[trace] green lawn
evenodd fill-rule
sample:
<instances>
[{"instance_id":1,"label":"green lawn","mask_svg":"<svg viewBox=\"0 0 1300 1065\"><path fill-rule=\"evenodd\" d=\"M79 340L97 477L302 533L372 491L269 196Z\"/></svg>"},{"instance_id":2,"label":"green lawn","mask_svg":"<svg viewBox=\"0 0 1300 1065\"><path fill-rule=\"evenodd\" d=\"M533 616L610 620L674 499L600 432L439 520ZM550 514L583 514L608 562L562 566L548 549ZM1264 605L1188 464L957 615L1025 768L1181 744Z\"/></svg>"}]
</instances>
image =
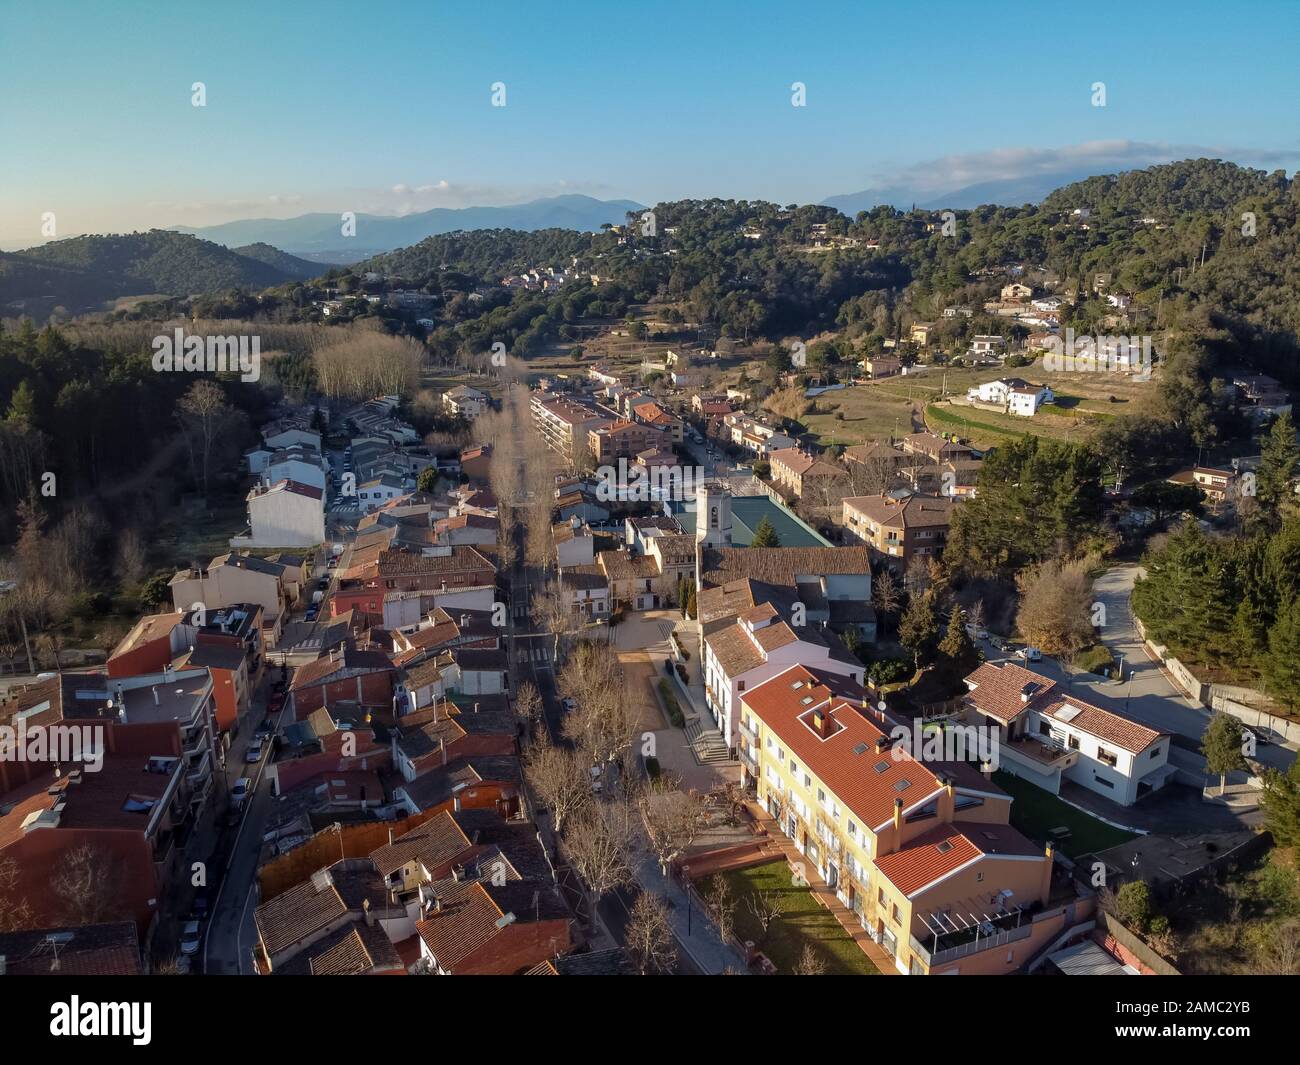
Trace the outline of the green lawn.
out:
<instances>
[{"instance_id":1,"label":"green lawn","mask_svg":"<svg viewBox=\"0 0 1300 1065\"><path fill-rule=\"evenodd\" d=\"M806 945L811 943L831 975L879 975L878 970L862 950L843 930L834 916L818 903L809 888L794 886L789 865L784 859L766 864L719 874L728 884L737 903L734 916L735 934L742 941L753 941L783 975L792 973ZM765 938L746 900L759 891L773 891L779 894L785 905L783 914L772 923ZM711 890L710 877L696 884L707 897Z\"/></svg>"},{"instance_id":2,"label":"green lawn","mask_svg":"<svg viewBox=\"0 0 1300 1065\"><path fill-rule=\"evenodd\" d=\"M1061 826L1069 827L1071 835L1056 846L1070 858L1115 846L1134 838L1133 834L1113 827L1096 819L1036 786L1004 771L994 773L994 782L1013 797L1010 818L1011 824L1031 839L1045 843L1049 838L1049 830Z\"/></svg>"}]
</instances>

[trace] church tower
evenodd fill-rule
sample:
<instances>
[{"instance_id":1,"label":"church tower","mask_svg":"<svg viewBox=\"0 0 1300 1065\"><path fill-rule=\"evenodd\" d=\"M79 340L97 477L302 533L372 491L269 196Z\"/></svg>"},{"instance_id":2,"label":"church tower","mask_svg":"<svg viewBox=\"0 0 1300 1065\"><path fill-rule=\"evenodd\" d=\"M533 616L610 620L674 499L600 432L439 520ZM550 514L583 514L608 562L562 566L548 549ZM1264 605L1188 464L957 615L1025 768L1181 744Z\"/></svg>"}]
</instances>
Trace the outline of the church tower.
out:
<instances>
[{"instance_id":1,"label":"church tower","mask_svg":"<svg viewBox=\"0 0 1300 1065\"><path fill-rule=\"evenodd\" d=\"M731 491L722 481L706 481L699 485L696 494L696 529L695 534L697 547L727 547L732 543Z\"/></svg>"}]
</instances>

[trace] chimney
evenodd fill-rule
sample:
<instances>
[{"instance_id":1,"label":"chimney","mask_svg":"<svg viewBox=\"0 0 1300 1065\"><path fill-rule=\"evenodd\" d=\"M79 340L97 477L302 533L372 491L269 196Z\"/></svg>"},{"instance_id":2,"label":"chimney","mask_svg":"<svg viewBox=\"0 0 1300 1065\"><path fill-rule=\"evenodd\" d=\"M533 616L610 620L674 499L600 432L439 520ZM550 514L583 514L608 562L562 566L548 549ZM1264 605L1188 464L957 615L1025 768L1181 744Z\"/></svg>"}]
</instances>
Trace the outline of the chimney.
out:
<instances>
[{"instance_id":1,"label":"chimney","mask_svg":"<svg viewBox=\"0 0 1300 1065\"><path fill-rule=\"evenodd\" d=\"M156 685L151 687L151 691L153 696L153 700L156 706L160 704L160 700L157 687Z\"/></svg>"},{"instance_id":2,"label":"chimney","mask_svg":"<svg viewBox=\"0 0 1300 1065\"><path fill-rule=\"evenodd\" d=\"M901 833L903 824L903 802L901 798L894 799L894 807L893 822L896 833ZM894 845L898 846L898 840Z\"/></svg>"},{"instance_id":3,"label":"chimney","mask_svg":"<svg viewBox=\"0 0 1300 1065\"><path fill-rule=\"evenodd\" d=\"M826 734L826 720L825 713L821 708L817 708L812 711L812 722L814 730L820 737L825 738Z\"/></svg>"},{"instance_id":4,"label":"chimney","mask_svg":"<svg viewBox=\"0 0 1300 1065\"><path fill-rule=\"evenodd\" d=\"M1050 895L1052 875L1054 868L1054 848L1052 842L1047 842L1045 849L1046 863L1045 861L1040 888L1040 900L1045 904Z\"/></svg>"},{"instance_id":5,"label":"chimney","mask_svg":"<svg viewBox=\"0 0 1300 1065\"><path fill-rule=\"evenodd\" d=\"M444 738L440 738L439 744L442 757L441 760L441 764L445 767L447 763L447 756L446 743Z\"/></svg>"}]
</instances>

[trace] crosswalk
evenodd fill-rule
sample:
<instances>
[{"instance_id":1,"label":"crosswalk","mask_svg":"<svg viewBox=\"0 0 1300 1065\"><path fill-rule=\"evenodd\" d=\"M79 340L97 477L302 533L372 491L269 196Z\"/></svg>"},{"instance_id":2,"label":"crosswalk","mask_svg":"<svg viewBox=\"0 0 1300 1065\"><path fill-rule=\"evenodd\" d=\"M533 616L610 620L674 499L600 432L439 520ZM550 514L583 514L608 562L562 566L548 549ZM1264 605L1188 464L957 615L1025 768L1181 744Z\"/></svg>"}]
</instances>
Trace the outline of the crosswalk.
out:
<instances>
[{"instance_id":1,"label":"crosswalk","mask_svg":"<svg viewBox=\"0 0 1300 1065\"><path fill-rule=\"evenodd\" d=\"M550 646L544 645L536 645L530 648L521 646L517 650L517 661L525 664L531 662L550 663L552 659L552 650Z\"/></svg>"}]
</instances>

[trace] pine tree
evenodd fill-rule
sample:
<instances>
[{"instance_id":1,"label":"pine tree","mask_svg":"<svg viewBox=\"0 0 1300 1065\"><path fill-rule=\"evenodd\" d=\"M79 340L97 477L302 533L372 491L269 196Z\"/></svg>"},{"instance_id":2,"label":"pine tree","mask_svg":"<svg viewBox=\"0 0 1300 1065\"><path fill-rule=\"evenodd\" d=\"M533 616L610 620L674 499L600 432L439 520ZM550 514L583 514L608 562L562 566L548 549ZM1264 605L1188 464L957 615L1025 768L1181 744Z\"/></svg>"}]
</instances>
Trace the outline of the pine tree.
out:
<instances>
[{"instance_id":1,"label":"pine tree","mask_svg":"<svg viewBox=\"0 0 1300 1065\"><path fill-rule=\"evenodd\" d=\"M912 596L899 626L899 640L913 654L915 663L918 668L923 664L929 664L933 657L939 634L937 599L933 590L929 589L923 593Z\"/></svg>"},{"instance_id":2,"label":"pine tree","mask_svg":"<svg viewBox=\"0 0 1300 1065\"><path fill-rule=\"evenodd\" d=\"M1293 499L1291 485L1300 467L1300 448L1296 443L1294 426L1289 412L1284 412L1275 420L1262 446L1260 463L1255 475L1256 495L1261 508L1275 528L1287 510L1284 505Z\"/></svg>"},{"instance_id":3,"label":"pine tree","mask_svg":"<svg viewBox=\"0 0 1300 1065\"><path fill-rule=\"evenodd\" d=\"M781 546L779 537L772 523L767 517L763 517L755 529L751 547L760 548L773 548Z\"/></svg>"},{"instance_id":4,"label":"pine tree","mask_svg":"<svg viewBox=\"0 0 1300 1065\"><path fill-rule=\"evenodd\" d=\"M1264 788L1260 803L1265 815L1265 826L1272 836L1275 844L1281 847L1300 847L1300 760L1295 760L1284 774L1273 769L1266 774Z\"/></svg>"},{"instance_id":5,"label":"pine tree","mask_svg":"<svg viewBox=\"0 0 1300 1065\"><path fill-rule=\"evenodd\" d=\"M952 663L955 670L963 676L972 670L978 660L978 653L965 627L961 608L954 605L948 620L947 631L939 645L938 649L945 659Z\"/></svg>"},{"instance_id":6,"label":"pine tree","mask_svg":"<svg viewBox=\"0 0 1300 1065\"><path fill-rule=\"evenodd\" d=\"M1300 708L1300 600L1293 600L1281 613L1270 631L1268 640L1269 654L1264 660L1263 675L1269 686L1269 693L1293 710Z\"/></svg>"}]
</instances>

